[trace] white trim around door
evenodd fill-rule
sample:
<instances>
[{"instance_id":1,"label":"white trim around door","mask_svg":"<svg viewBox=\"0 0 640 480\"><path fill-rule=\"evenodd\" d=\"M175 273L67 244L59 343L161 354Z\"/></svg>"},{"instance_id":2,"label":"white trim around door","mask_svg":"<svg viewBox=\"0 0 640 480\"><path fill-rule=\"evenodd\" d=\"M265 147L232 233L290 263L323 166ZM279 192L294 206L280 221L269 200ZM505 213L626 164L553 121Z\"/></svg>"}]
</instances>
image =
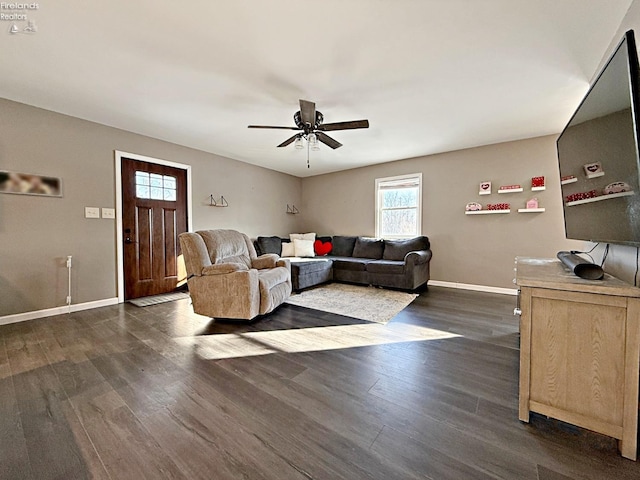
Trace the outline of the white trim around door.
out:
<instances>
[{"instance_id":1,"label":"white trim around door","mask_svg":"<svg viewBox=\"0 0 640 480\"><path fill-rule=\"evenodd\" d=\"M121 162L122 158L127 158L140 161L182 169L186 170L187 178L187 230L192 231L192 189L191 166L189 165L121 151L115 150L115 159L116 211L116 231L117 263L117 283L118 303L124 303L124 260L122 240L123 236L122 213L122 184L121 173L122 175Z\"/></svg>"}]
</instances>

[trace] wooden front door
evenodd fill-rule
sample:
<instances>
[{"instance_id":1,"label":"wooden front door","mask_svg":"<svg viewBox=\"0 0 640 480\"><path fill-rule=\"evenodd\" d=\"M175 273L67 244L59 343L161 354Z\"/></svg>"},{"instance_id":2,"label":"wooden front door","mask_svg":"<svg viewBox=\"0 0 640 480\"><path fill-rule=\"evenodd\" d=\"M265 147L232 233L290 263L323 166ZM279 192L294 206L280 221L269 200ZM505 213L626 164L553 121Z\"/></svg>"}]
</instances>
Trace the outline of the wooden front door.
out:
<instances>
[{"instance_id":1,"label":"wooden front door","mask_svg":"<svg viewBox=\"0 0 640 480\"><path fill-rule=\"evenodd\" d=\"M179 278L179 265L180 247L177 236L187 230L187 170L124 158L122 164L123 245L125 300L174 291L183 279Z\"/></svg>"}]
</instances>

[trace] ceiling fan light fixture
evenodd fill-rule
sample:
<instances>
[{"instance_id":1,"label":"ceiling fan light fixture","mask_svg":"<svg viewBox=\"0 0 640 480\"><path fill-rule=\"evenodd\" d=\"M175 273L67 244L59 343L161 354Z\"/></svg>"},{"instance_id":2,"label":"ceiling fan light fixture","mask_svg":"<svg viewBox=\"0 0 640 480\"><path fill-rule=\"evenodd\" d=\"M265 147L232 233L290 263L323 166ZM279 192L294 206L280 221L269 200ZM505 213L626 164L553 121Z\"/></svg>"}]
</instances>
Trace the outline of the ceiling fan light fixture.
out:
<instances>
[{"instance_id":1,"label":"ceiling fan light fixture","mask_svg":"<svg viewBox=\"0 0 640 480\"><path fill-rule=\"evenodd\" d=\"M314 133L310 133L312 134L309 134L307 139L309 143L311 150L316 151L320 150L320 149L317 137Z\"/></svg>"},{"instance_id":2,"label":"ceiling fan light fixture","mask_svg":"<svg viewBox=\"0 0 640 480\"><path fill-rule=\"evenodd\" d=\"M303 149L304 147L302 139L299 135L295 140L294 145L296 149Z\"/></svg>"}]
</instances>

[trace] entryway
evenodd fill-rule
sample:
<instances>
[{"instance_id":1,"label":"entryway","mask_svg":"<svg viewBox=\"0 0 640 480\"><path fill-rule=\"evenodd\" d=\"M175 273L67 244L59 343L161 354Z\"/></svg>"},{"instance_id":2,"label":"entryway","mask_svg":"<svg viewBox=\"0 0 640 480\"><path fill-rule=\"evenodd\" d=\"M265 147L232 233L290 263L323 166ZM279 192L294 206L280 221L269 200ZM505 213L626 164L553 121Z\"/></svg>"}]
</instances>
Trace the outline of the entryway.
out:
<instances>
[{"instance_id":1,"label":"entryway","mask_svg":"<svg viewBox=\"0 0 640 480\"><path fill-rule=\"evenodd\" d=\"M118 277L118 296L120 301L172 292L186 283L186 276L178 239L178 235L188 230L191 216L189 207L190 189L190 166L116 151L116 176L118 205L117 212L118 222L117 235L119 272Z\"/></svg>"}]
</instances>

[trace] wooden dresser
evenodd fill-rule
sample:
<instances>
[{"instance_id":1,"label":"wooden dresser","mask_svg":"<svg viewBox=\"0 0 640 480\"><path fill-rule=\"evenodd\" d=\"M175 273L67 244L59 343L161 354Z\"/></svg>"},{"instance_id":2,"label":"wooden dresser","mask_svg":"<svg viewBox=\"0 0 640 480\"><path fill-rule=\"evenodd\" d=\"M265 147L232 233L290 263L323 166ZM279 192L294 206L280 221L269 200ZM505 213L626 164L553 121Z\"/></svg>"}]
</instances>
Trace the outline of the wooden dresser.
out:
<instances>
[{"instance_id":1,"label":"wooden dresser","mask_svg":"<svg viewBox=\"0 0 640 480\"><path fill-rule=\"evenodd\" d=\"M520 290L519 304L521 309L520 326L521 341L520 352L519 419L527 423L531 411L619 439L619 449L624 457L635 460L637 447L639 366L640 352L640 290L609 275L599 281L582 280L571 273L558 260L522 258L516 258L516 282Z\"/></svg>"}]
</instances>

